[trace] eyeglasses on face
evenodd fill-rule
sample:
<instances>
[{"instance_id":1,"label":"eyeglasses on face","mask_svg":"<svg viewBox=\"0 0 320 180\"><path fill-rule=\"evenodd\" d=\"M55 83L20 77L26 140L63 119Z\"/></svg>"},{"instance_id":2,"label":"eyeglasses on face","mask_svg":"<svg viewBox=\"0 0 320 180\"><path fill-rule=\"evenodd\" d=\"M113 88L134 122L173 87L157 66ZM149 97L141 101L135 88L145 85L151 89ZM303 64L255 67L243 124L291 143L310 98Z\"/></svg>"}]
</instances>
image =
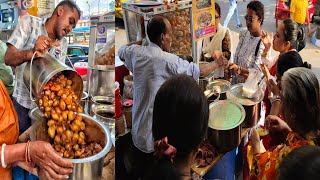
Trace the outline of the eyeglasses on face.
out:
<instances>
[{"instance_id":1,"label":"eyeglasses on face","mask_svg":"<svg viewBox=\"0 0 320 180\"><path fill-rule=\"evenodd\" d=\"M215 19L216 19L220 18L220 14L218 17L216 14Z\"/></svg>"},{"instance_id":2,"label":"eyeglasses on face","mask_svg":"<svg viewBox=\"0 0 320 180\"><path fill-rule=\"evenodd\" d=\"M256 18L251 16L245 15L245 17L244 17L246 21L252 23L253 21L254 20L258 18Z\"/></svg>"}]
</instances>

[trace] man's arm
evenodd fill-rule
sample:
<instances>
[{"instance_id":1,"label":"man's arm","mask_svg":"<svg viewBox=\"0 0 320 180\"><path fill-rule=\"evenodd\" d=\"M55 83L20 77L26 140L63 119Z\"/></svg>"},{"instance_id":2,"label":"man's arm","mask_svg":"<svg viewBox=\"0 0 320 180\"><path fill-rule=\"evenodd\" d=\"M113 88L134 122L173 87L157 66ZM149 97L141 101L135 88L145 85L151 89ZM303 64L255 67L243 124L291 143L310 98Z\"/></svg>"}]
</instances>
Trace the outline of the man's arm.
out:
<instances>
[{"instance_id":1,"label":"man's arm","mask_svg":"<svg viewBox=\"0 0 320 180\"><path fill-rule=\"evenodd\" d=\"M10 44L7 44L8 47L6 52L5 55L4 60L6 65L11 66L18 66L23 63L31 60L33 53L33 49L28 50L24 50L20 51L14 46Z\"/></svg>"},{"instance_id":2,"label":"man's arm","mask_svg":"<svg viewBox=\"0 0 320 180\"><path fill-rule=\"evenodd\" d=\"M133 70L132 63L133 53L134 55L137 50L137 47L140 47L136 45L134 46L130 46L135 44L131 43L130 45L125 45L121 47L120 48L117 53L118 53L118 55L121 61L123 61L127 69L131 71L132 72Z\"/></svg>"},{"instance_id":3,"label":"man's arm","mask_svg":"<svg viewBox=\"0 0 320 180\"><path fill-rule=\"evenodd\" d=\"M9 43L7 43L8 48L4 57L6 65L14 66L18 66L23 63L29 61L31 61L33 55L36 51L35 58L38 57L39 57L46 53L50 47L51 48L53 46L59 46L59 42L51 40L49 37L41 35L42 36L39 36L35 44L33 49L25 50L20 50L20 51L13 45Z\"/></svg>"},{"instance_id":4,"label":"man's arm","mask_svg":"<svg viewBox=\"0 0 320 180\"><path fill-rule=\"evenodd\" d=\"M48 37L43 35L39 36L37 40L34 45L34 47L27 50L23 50L26 43L29 39L31 34L32 34L32 29L30 25L31 21L32 23L32 17L28 15L24 15L19 21L16 27L11 36L7 42L8 49L7 50L5 54L4 60L6 65L15 66L17 66L23 63L31 60L33 53L37 52L36 53L35 57L38 57L46 53L51 46L59 46L59 43L52 40Z\"/></svg>"}]
</instances>

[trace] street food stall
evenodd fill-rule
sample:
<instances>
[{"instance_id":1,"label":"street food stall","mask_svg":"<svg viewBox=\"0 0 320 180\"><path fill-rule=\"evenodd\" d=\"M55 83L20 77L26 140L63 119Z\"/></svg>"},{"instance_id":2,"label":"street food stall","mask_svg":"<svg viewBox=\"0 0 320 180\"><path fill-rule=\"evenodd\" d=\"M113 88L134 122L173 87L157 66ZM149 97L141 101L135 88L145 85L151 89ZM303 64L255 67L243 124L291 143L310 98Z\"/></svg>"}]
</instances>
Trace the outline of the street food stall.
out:
<instances>
[{"instance_id":1,"label":"street food stall","mask_svg":"<svg viewBox=\"0 0 320 180\"><path fill-rule=\"evenodd\" d=\"M261 102L264 94L262 90L253 98L248 98L243 96L243 84L231 85L229 81L221 79L214 79L212 78L203 80L200 78L199 84L203 89L205 94L208 98L208 102L210 111L209 124L209 131L207 140L200 146L199 156L192 168L195 173L203 176L224 157L226 153L232 151L239 146L241 142L246 141L244 137L246 137L251 127L255 127L260 119L261 107ZM164 4L150 1L144 2L126 2L122 3L123 17L128 43L138 41L147 38L146 31L147 24L151 17L155 15L161 15L166 17L169 21L172 27L172 31L174 41L172 43L171 52L187 60L187 56L191 56L191 61L198 64L207 62L200 62L199 46L193 34L194 30L194 25L192 9L192 1L186 0L174 3ZM217 123L218 119L229 122L228 126L214 125L210 124L210 120ZM212 114L219 118L215 119ZM207 89L211 89L211 91L204 91ZM201 16L200 19L205 17ZM233 116L227 116L228 114Z\"/></svg>"}]
</instances>

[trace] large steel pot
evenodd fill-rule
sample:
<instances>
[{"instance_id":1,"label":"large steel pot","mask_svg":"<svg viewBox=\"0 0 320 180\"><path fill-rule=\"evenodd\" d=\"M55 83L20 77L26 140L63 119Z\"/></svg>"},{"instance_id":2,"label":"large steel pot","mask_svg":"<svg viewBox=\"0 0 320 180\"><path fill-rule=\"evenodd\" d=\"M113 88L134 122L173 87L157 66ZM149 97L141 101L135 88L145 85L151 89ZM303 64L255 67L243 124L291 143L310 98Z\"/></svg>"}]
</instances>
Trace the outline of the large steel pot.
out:
<instances>
[{"instance_id":1,"label":"large steel pot","mask_svg":"<svg viewBox=\"0 0 320 180\"><path fill-rule=\"evenodd\" d=\"M112 145L111 136L110 130L99 121L85 114L81 114L86 125L86 129L85 132L87 136L87 139L91 141L95 141L101 144L103 148L101 152L93 156L87 158L79 159L67 159L73 163L73 170L69 177L70 180L94 180L102 178L102 172L104 163L104 159L106 155L110 150ZM30 118L35 119L30 132L30 137L32 141L39 140L50 142L50 139L47 132L47 127L45 119L37 107L29 112Z\"/></svg>"},{"instance_id":2,"label":"large steel pot","mask_svg":"<svg viewBox=\"0 0 320 180\"><path fill-rule=\"evenodd\" d=\"M262 102L264 96L264 92L260 89L255 93L253 98L248 98L244 96L243 97L243 92L242 88L244 84L242 83L238 83L240 84L233 85L227 92L227 99L229 99L239 103L243 106L246 112L246 116L244 121L243 126L248 128L252 127L256 125L260 119L261 115L261 100Z\"/></svg>"},{"instance_id":3,"label":"large steel pot","mask_svg":"<svg viewBox=\"0 0 320 180\"><path fill-rule=\"evenodd\" d=\"M209 105L208 139L211 144L220 152L227 152L235 148L240 145L241 139L241 126L240 126L243 121L245 117L245 112L243 107L239 104L235 102L227 100L220 100Z\"/></svg>"},{"instance_id":4,"label":"large steel pot","mask_svg":"<svg viewBox=\"0 0 320 180\"><path fill-rule=\"evenodd\" d=\"M89 66L88 71L88 85L89 95L90 97L97 96L114 96L115 80L115 70L114 66L104 65L94 65L93 67Z\"/></svg>"},{"instance_id":5,"label":"large steel pot","mask_svg":"<svg viewBox=\"0 0 320 180\"><path fill-rule=\"evenodd\" d=\"M69 79L73 81L72 88L75 92L79 99L81 98L83 91L83 82L80 75L75 71L66 65L60 62L56 59L47 53L42 57L37 58L32 61L32 66L30 69L31 63L31 61L27 63L23 73L23 76L24 82L26 86L30 92L35 97L37 101L38 104L38 100L42 97L41 92L42 94L43 89L49 80L55 75L60 72L66 76ZM31 78L31 85L30 82L30 76ZM35 101L36 100L32 98L32 100L34 100Z\"/></svg>"}]
</instances>

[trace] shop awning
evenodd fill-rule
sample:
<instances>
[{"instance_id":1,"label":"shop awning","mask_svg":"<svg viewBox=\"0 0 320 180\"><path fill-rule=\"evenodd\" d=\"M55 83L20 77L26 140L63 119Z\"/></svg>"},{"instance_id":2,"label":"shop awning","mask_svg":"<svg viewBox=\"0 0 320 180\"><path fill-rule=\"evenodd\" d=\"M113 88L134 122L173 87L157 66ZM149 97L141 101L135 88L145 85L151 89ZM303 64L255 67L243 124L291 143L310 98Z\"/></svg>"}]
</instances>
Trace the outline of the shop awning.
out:
<instances>
[{"instance_id":1,"label":"shop awning","mask_svg":"<svg viewBox=\"0 0 320 180\"><path fill-rule=\"evenodd\" d=\"M72 32L78 33L81 32L89 32L90 31L90 27L89 26L86 26L82 27L77 27L72 30Z\"/></svg>"}]
</instances>

